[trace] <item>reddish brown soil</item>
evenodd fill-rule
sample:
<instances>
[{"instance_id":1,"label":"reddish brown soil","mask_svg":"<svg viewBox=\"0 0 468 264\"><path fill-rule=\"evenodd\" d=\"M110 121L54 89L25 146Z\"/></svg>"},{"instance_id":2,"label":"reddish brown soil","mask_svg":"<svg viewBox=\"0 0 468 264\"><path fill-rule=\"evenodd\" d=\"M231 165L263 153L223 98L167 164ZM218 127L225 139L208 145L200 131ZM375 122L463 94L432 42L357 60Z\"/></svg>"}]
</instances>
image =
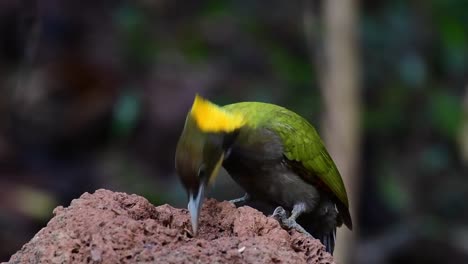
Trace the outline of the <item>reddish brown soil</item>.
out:
<instances>
[{"instance_id":1,"label":"reddish brown soil","mask_svg":"<svg viewBox=\"0 0 468 264\"><path fill-rule=\"evenodd\" d=\"M294 231L290 234L279 226L276 220L265 216L260 212L247 206L238 208L228 202L218 202L212 199L207 200L202 211L199 236L193 238L190 234L191 227L187 210L174 208L168 205L154 207L143 197L104 190L98 190L93 194L85 193L79 199L73 200L69 208L57 207L54 211L55 215L44 229L39 231L22 249L12 256L9 263L188 263L335 263L318 240L308 238Z\"/></svg>"}]
</instances>

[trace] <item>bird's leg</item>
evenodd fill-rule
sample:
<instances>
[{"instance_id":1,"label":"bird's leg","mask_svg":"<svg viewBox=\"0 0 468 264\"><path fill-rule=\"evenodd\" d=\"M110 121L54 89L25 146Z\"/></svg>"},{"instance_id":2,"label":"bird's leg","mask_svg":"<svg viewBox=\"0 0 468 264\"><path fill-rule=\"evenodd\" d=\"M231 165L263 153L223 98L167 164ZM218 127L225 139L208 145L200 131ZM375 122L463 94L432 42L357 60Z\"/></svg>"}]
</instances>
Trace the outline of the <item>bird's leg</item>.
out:
<instances>
[{"instance_id":1,"label":"bird's leg","mask_svg":"<svg viewBox=\"0 0 468 264\"><path fill-rule=\"evenodd\" d=\"M278 219L278 220L282 226L291 229L293 228L302 233L308 236L313 237L310 233L306 231L303 227L296 222L296 220L304 211L305 213L305 207L302 203L294 205L293 209L291 213L291 216L287 217L287 213L283 207L279 206L274 210L273 215L274 218Z\"/></svg>"},{"instance_id":2,"label":"bird's leg","mask_svg":"<svg viewBox=\"0 0 468 264\"><path fill-rule=\"evenodd\" d=\"M250 196L248 193L244 193L246 194L242 197L235 199L230 200L231 203L234 203L234 205L239 206L237 205L243 204L249 201L251 197Z\"/></svg>"}]
</instances>

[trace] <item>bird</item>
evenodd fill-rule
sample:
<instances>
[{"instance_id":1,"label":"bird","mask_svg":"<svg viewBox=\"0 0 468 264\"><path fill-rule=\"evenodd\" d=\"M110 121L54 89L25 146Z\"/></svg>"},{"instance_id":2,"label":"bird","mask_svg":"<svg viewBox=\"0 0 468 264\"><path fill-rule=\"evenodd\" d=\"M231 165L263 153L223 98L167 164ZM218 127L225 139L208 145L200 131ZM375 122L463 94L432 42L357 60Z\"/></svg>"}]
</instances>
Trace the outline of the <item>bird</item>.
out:
<instances>
[{"instance_id":1,"label":"bird","mask_svg":"<svg viewBox=\"0 0 468 264\"><path fill-rule=\"evenodd\" d=\"M190 214L193 234L197 234L200 211L205 197L206 190L216 178L221 166L245 191L245 196L230 201L237 205L253 200L262 201L273 206L274 210L272 216L276 218L284 228L293 229L312 237L320 239L329 253L333 254L336 237L336 228L344 225L352 231L352 222L346 189L337 167L326 149L324 144L314 127L305 119L292 111L278 105L260 102L242 102L221 106L217 105L197 94L185 120L185 124L176 147L175 160L176 171L188 195L188 209Z\"/></svg>"}]
</instances>

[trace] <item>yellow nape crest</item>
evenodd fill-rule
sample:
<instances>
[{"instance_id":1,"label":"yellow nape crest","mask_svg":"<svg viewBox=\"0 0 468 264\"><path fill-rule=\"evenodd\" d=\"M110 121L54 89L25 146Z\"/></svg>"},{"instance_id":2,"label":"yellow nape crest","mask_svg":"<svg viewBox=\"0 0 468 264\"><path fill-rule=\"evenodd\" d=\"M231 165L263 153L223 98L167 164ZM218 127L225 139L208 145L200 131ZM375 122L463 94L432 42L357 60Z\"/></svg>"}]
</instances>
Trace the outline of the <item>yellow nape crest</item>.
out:
<instances>
[{"instance_id":1,"label":"yellow nape crest","mask_svg":"<svg viewBox=\"0 0 468 264\"><path fill-rule=\"evenodd\" d=\"M197 94L194 101L191 111L191 114L194 118L198 126L202 131L207 132L231 132L241 127L244 123L244 119L242 115L230 113L226 111L219 106L210 102Z\"/></svg>"}]
</instances>

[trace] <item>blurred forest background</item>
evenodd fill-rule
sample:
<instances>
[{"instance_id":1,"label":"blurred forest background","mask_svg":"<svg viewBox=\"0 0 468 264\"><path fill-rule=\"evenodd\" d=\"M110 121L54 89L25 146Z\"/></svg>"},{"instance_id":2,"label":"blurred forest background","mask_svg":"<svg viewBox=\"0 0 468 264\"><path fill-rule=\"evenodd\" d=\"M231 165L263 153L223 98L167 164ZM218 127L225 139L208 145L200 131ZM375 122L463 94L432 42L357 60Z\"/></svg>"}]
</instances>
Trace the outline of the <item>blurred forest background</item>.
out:
<instances>
[{"instance_id":1,"label":"blurred forest background","mask_svg":"<svg viewBox=\"0 0 468 264\"><path fill-rule=\"evenodd\" d=\"M0 261L5 261L47 223L55 206L68 204L83 193L102 188L143 195L156 205L167 203L180 207L186 207L186 196L175 174L173 159L177 140L195 93L199 93L220 104L242 101L264 101L286 106L310 120L321 132L352 193L351 203L357 227L340 257L349 263L468 263L468 1L456 0L271 1L178 1L170 0L106 1L63 1L57 0L27 1L1 0L0 8ZM242 191L224 174L212 188L211 195L220 199L237 198Z\"/></svg>"}]
</instances>

